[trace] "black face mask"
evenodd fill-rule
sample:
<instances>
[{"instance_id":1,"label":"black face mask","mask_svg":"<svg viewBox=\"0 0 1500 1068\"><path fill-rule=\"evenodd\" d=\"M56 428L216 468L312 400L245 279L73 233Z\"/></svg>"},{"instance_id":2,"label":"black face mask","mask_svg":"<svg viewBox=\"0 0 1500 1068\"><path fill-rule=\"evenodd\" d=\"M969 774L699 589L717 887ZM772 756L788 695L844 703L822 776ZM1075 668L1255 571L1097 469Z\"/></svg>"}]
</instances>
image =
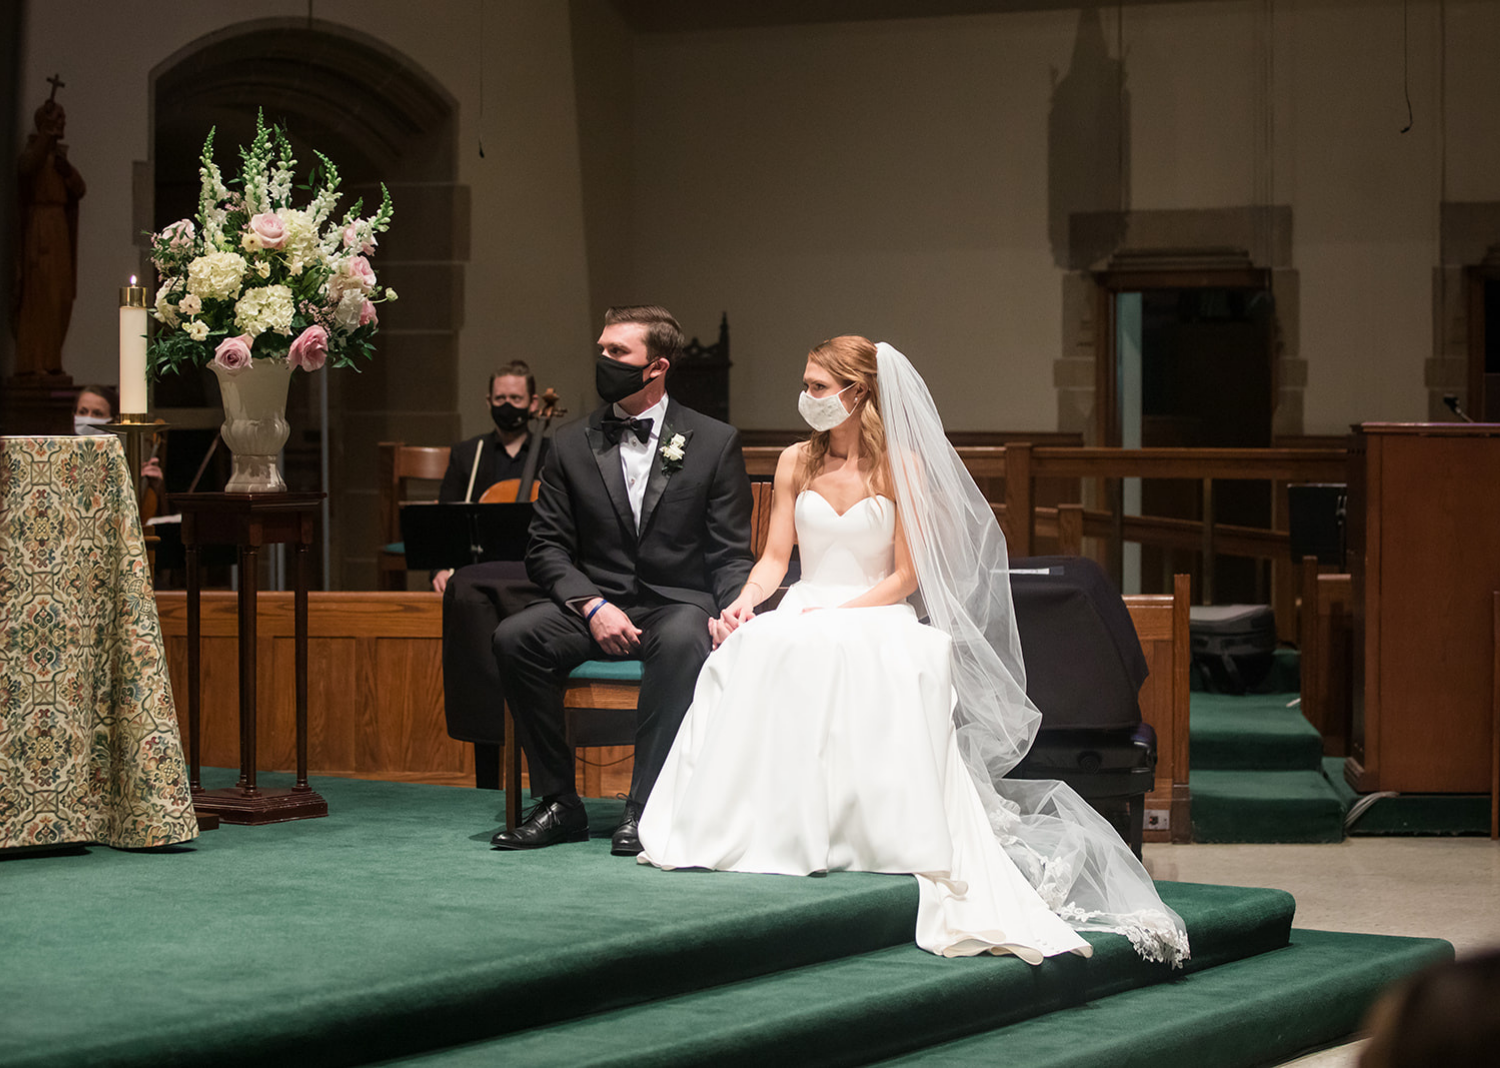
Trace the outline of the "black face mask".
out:
<instances>
[{"instance_id":1,"label":"black face mask","mask_svg":"<svg viewBox=\"0 0 1500 1068\"><path fill-rule=\"evenodd\" d=\"M615 403L638 392L646 386L644 375L651 363L643 367L623 363L601 354L596 361L596 388L600 397L607 403Z\"/></svg>"},{"instance_id":2,"label":"black face mask","mask_svg":"<svg viewBox=\"0 0 1500 1068\"><path fill-rule=\"evenodd\" d=\"M529 415L528 409L506 402L497 405L493 403L490 407L492 419L497 428L503 432L514 432L525 426Z\"/></svg>"}]
</instances>

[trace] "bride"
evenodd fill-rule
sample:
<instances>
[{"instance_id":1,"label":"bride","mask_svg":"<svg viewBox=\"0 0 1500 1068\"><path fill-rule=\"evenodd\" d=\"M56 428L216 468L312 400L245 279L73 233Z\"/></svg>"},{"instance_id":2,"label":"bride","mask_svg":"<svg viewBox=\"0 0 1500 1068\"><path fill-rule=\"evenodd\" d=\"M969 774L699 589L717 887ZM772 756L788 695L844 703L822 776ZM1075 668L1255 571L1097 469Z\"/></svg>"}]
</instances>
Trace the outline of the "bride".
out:
<instances>
[{"instance_id":1,"label":"bride","mask_svg":"<svg viewBox=\"0 0 1500 1068\"><path fill-rule=\"evenodd\" d=\"M1182 920L1161 902L1147 873L1105 820L1062 783L1003 779L1030 746L1041 715L1024 695L1024 670L1012 610L1004 539L989 507L948 442L925 384L905 357L889 345L843 335L810 352L798 408L815 433L782 453L777 466L768 541L738 598L710 626L717 647L699 675L693 701L640 820L641 863L792 875L841 870L914 874L920 889L916 942L945 957L1010 952L1033 964L1052 954L1092 952L1080 929L1126 934L1143 957L1178 964L1189 954ZM799 545L803 574L774 611L756 615L753 608L780 586L794 544ZM931 624L922 624L907 598L918 593Z\"/></svg>"}]
</instances>

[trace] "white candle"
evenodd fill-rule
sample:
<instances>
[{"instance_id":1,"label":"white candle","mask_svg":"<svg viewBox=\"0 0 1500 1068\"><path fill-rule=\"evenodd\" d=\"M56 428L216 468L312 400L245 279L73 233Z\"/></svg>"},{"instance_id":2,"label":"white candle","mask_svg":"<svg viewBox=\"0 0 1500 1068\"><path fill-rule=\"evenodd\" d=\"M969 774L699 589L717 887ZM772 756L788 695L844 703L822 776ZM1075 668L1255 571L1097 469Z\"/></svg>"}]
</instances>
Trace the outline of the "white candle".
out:
<instances>
[{"instance_id":1,"label":"white candle","mask_svg":"<svg viewBox=\"0 0 1500 1068\"><path fill-rule=\"evenodd\" d=\"M120 328L119 386L120 412L115 415L144 415L147 411L146 355L147 313L145 305L145 289L135 285L136 277L131 276L131 285L120 290L119 324Z\"/></svg>"}]
</instances>

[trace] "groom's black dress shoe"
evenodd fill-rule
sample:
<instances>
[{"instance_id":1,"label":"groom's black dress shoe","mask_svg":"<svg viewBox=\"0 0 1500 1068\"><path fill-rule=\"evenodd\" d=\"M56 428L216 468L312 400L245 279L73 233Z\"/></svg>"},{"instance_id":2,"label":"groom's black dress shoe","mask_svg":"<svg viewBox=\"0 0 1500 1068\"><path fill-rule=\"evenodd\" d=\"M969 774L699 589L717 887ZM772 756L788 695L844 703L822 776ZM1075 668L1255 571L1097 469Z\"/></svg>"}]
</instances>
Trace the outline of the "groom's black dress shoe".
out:
<instances>
[{"instance_id":1,"label":"groom's black dress shoe","mask_svg":"<svg viewBox=\"0 0 1500 1068\"><path fill-rule=\"evenodd\" d=\"M644 807L642 803L626 798L624 817L612 835L611 854L618 856L637 856L642 850L638 825L640 816Z\"/></svg>"},{"instance_id":2,"label":"groom's black dress shoe","mask_svg":"<svg viewBox=\"0 0 1500 1068\"><path fill-rule=\"evenodd\" d=\"M566 800L560 798L544 799L538 803L519 826L512 830L502 830L491 837L492 848L503 850L521 850L539 848L562 842L582 842L588 839L588 817L582 801L576 796Z\"/></svg>"}]
</instances>

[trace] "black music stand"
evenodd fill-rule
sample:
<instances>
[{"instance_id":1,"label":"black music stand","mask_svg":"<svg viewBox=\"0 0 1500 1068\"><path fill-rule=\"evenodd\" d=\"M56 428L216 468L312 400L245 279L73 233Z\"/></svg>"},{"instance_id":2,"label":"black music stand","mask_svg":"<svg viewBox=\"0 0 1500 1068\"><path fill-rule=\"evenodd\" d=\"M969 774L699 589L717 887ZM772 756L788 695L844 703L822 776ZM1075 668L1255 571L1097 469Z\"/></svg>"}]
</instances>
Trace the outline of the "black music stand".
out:
<instances>
[{"instance_id":1,"label":"black music stand","mask_svg":"<svg viewBox=\"0 0 1500 1068\"><path fill-rule=\"evenodd\" d=\"M529 502L510 503L412 503L401 506L400 519L407 569L412 570L439 570L492 561L518 561L524 558L533 505Z\"/></svg>"}]
</instances>

